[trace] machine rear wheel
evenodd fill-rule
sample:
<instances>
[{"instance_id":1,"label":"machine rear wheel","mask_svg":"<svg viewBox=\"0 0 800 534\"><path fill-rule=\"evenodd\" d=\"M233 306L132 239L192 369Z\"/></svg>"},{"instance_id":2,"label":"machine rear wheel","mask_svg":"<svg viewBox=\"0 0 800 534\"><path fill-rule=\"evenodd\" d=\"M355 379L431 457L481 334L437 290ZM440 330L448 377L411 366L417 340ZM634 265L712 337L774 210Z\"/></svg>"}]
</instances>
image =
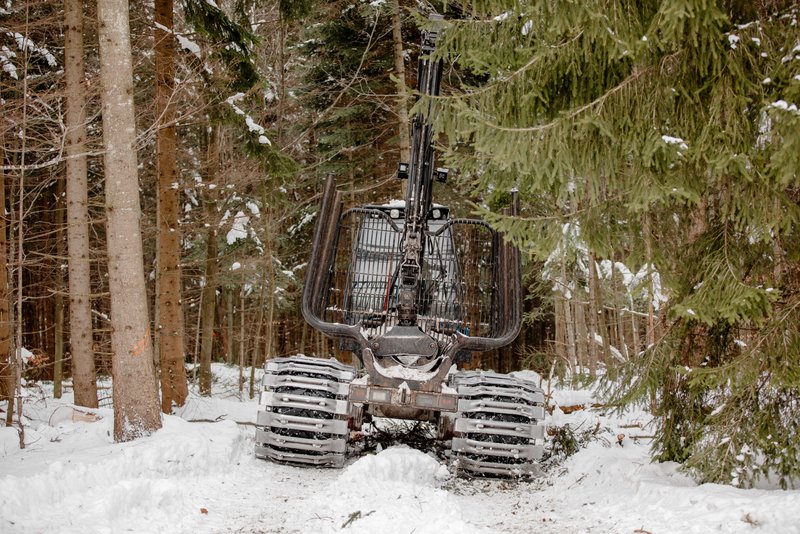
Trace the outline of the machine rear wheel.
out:
<instances>
[{"instance_id":1,"label":"machine rear wheel","mask_svg":"<svg viewBox=\"0 0 800 534\"><path fill-rule=\"evenodd\" d=\"M452 376L450 384L459 394L459 410L455 419L452 446L459 472L472 474L515 477L536 474L543 450L544 430L544 395L541 389L530 381L501 374L476 371L458 373Z\"/></svg>"}]
</instances>

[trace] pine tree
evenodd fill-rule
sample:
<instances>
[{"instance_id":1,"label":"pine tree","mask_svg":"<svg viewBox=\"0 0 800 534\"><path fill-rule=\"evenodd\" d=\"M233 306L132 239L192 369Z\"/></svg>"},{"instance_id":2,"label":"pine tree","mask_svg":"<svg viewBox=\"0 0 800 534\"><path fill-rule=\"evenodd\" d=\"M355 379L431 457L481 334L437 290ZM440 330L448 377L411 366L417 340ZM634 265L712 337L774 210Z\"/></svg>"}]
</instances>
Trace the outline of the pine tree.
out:
<instances>
[{"instance_id":1,"label":"pine tree","mask_svg":"<svg viewBox=\"0 0 800 534\"><path fill-rule=\"evenodd\" d=\"M438 100L440 130L448 135L450 160L480 189L500 192L516 186L527 206L521 218L511 219L487 212L487 217L519 244L543 260L555 249L566 223L579 224L588 249L599 259L622 258L630 265L658 273L664 287L650 286L650 304L662 288L669 299L649 328L653 343L621 370L613 398L624 402L655 398L659 425L654 447L657 459L682 461L702 480L748 485L758 477L775 472L783 483L800 472L800 416L791 407L799 400L800 286L798 221L800 217L800 134L797 5L786 0L759 4L697 0L638 2L599 0L583 2L486 0L460 3L466 19L450 24L438 54L473 72L483 83ZM573 216L564 213L565 201L572 195L584 200Z\"/></svg>"},{"instance_id":2,"label":"pine tree","mask_svg":"<svg viewBox=\"0 0 800 534\"><path fill-rule=\"evenodd\" d=\"M317 174L320 178L331 172L336 173L341 181L355 184L384 182L393 177L399 157L399 131L400 125L397 108L398 81L393 81L391 76L396 69L393 35L393 15L390 6L376 3L337 1L322 5L317 15L321 22L311 25L303 49L309 65L302 97L307 107L317 113L312 125L316 155L321 161Z\"/></svg>"}]
</instances>

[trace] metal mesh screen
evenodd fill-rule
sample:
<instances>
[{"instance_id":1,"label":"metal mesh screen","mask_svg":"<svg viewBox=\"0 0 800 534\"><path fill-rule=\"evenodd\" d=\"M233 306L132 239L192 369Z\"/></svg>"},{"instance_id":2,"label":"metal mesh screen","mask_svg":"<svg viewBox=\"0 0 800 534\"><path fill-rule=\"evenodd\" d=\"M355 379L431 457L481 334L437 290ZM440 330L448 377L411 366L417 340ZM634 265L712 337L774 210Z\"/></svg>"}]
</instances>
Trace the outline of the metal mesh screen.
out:
<instances>
[{"instance_id":1,"label":"metal mesh screen","mask_svg":"<svg viewBox=\"0 0 800 534\"><path fill-rule=\"evenodd\" d=\"M436 338L451 336L456 330L471 336L491 337L496 323L493 295L497 293L496 272L497 245L494 232L481 221L430 219L426 233L424 262L421 275L421 289L418 301L418 324L423 331ZM360 325L368 339L380 336L397 323L396 303L403 223L403 218L393 218L384 209L355 208L344 213L340 221L325 310L325 321Z\"/></svg>"}]
</instances>

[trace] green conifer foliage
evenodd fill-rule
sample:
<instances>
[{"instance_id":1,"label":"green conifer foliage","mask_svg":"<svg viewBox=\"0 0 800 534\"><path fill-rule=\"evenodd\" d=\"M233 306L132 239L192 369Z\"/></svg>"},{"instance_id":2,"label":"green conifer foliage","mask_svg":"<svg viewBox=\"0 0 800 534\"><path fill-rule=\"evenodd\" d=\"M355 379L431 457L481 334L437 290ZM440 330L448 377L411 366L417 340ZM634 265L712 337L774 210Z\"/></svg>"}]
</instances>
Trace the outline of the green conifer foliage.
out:
<instances>
[{"instance_id":1,"label":"green conifer foliage","mask_svg":"<svg viewBox=\"0 0 800 534\"><path fill-rule=\"evenodd\" d=\"M247 90L257 83L259 75L254 64L252 48L256 43L256 38L247 27L248 21L244 20L238 22L234 20L215 4L199 0L185 0L182 5L187 20L199 34L207 38L217 47L216 52L221 60L232 74L230 84L232 89L243 91Z\"/></svg>"},{"instance_id":2,"label":"green conifer foliage","mask_svg":"<svg viewBox=\"0 0 800 534\"><path fill-rule=\"evenodd\" d=\"M358 184L384 181L393 175L398 162L397 145L397 117L393 109L392 99L398 90L392 78L394 72L391 21L388 5L361 1L335 1L320 5L314 19L310 20L302 48L304 53L306 69L302 97L304 104L317 115L312 123L316 154L323 160L317 169L320 177L332 171L339 176L340 181L351 180Z\"/></svg>"},{"instance_id":3,"label":"green conifer foliage","mask_svg":"<svg viewBox=\"0 0 800 534\"><path fill-rule=\"evenodd\" d=\"M479 189L497 191L518 187L525 209L518 219L487 212L486 217L516 242L544 260L553 251L567 222L578 223L587 246L600 258L622 258L636 268L646 263L645 242L652 243L652 258L669 298L660 318L664 335L621 370L609 390L616 401L653 400L659 424L654 450L658 459L683 461L701 480L747 485L768 474L777 474L783 484L800 475L797 401L800 394L798 334L800 323L800 176L800 35L797 3L785 1L759 3L701 0L638 1L610 0L565 1L479 0L459 3L459 12L470 17L450 22L437 54L474 73L483 83L437 99L439 130L447 135L449 160ZM647 236L641 222L646 215L650 222Z\"/></svg>"}]
</instances>

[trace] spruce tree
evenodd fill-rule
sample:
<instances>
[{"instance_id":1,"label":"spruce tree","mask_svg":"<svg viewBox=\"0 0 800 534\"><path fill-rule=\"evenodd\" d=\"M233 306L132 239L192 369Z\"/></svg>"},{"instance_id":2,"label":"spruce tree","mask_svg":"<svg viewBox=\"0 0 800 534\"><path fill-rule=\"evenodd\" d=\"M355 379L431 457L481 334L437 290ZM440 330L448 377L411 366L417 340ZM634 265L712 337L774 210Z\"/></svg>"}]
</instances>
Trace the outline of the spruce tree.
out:
<instances>
[{"instance_id":1,"label":"spruce tree","mask_svg":"<svg viewBox=\"0 0 800 534\"><path fill-rule=\"evenodd\" d=\"M392 34L392 14L388 6L380 3L337 1L319 5L319 24L311 24L303 46L307 67L302 95L304 103L312 113L312 128L316 155L321 161L317 174L320 179L330 172L337 173L341 182L372 185L385 181L394 175L399 156L398 119L395 103L398 85L392 78L395 69Z\"/></svg>"},{"instance_id":2,"label":"spruce tree","mask_svg":"<svg viewBox=\"0 0 800 534\"><path fill-rule=\"evenodd\" d=\"M631 266L654 265L667 297L651 345L622 368L608 390L618 403L655 398L658 429L653 449L658 459L682 461L700 480L747 485L772 472L784 483L800 473L800 417L793 408L800 399L800 271L798 267L800 202L800 43L796 4L784 0L762 4L699 0L632 2L620 0L546 1L483 0L458 3L465 19L451 22L437 54L473 72L482 82L437 100L440 131L448 135L449 157L477 189L499 192L517 187L526 206L521 217L512 219L486 212L486 216L516 242L543 260L553 252L567 224L578 224L588 249L599 259L622 258ZM572 198L577 199L576 209L564 210Z\"/></svg>"}]
</instances>

